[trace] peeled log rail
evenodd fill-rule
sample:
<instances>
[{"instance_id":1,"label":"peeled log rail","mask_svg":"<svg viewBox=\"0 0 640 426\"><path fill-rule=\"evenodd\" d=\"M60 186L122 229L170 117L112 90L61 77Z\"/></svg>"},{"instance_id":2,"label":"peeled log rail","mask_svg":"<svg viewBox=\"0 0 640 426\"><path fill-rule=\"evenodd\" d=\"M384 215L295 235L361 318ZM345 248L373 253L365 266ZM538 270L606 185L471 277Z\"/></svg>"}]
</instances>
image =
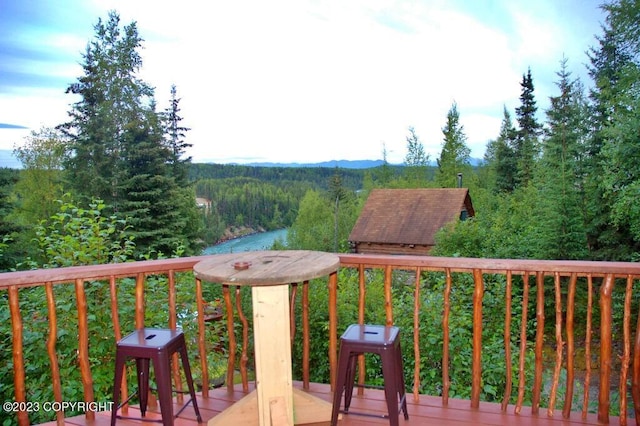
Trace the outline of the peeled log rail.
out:
<instances>
[{"instance_id":1,"label":"peeled log rail","mask_svg":"<svg viewBox=\"0 0 640 426\"><path fill-rule=\"evenodd\" d=\"M560 373L562 365L563 344L562 333L562 304L561 289L560 276L556 273L554 280L555 306L555 338L556 350L555 363L549 401L549 406L547 412L550 417L554 414L557 392L558 382L560 377Z\"/></svg>"},{"instance_id":2,"label":"peeled log rail","mask_svg":"<svg viewBox=\"0 0 640 426\"><path fill-rule=\"evenodd\" d=\"M605 277L604 282L600 290L600 310L601 314L600 337L600 376L599 393L598 420L604 423L608 423L610 403L610 398L609 391L610 387L611 365L612 337L612 293L614 285L614 276L608 273Z\"/></svg>"},{"instance_id":3,"label":"peeled log rail","mask_svg":"<svg viewBox=\"0 0 640 426\"><path fill-rule=\"evenodd\" d=\"M574 327L575 297L577 280L577 276L574 272L570 278L566 304L567 309L566 318L567 352L567 386L563 411L563 417L569 419L570 415L574 391L574 379L575 375L574 370L574 358L575 354L574 339Z\"/></svg>"},{"instance_id":4,"label":"peeled log rail","mask_svg":"<svg viewBox=\"0 0 640 426\"><path fill-rule=\"evenodd\" d=\"M481 378L482 372L481 360L482 352L482 304L484 293L484 287L482 271L474 268L473 273L474 283L473 306L473 324L472 365L472 377L471 408L478 408L480 404Z\"/></svg>"}]
</instances>

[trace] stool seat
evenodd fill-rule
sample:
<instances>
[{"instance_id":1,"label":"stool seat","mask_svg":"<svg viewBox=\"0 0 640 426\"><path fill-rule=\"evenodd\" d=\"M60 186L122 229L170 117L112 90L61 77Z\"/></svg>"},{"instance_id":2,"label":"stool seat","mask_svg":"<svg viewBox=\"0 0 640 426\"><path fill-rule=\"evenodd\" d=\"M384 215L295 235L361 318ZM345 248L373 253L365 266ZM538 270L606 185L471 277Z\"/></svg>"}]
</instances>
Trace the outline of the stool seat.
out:
<instances>
[{"instance_id":1,"label":"stool seat","mask_svg":"<svg viewBox=\"0 0 640 426\"><path fill-rule=\"evenodd\" d=\"M336 389L333 398L331 426L337 425L339 412L348 414L353 392L357 357L362 354L367 353L377 354L381 357L384 383L385 398L387 403L388 416L391 426L398 426L399 411L403 412L406 421L408 417L400 342L400 329L394 326L351 324L340 338L339 360ZM343 391L345 395L344 402L344 409L340 410ZM363 413L352 413L364 415L374 415Z\"/></svg>"},{"instance_id":2,"label":"stool seat","mask_svg":"<svg viewBox=\"0 0 640 426\"><path fill-rule=\"evenodd\" d=\"M134 331L117 342L116 347L116 368L114 382L114 390L111 426L115 426L116 418L125 418L116 414L117 410L137 394L139 398L141 415L145 417L148 402L149 380L149 365L152 361L155 375L162 419L162 423L166 426L173 425L174 418L190 403L192 403L198 422L202 422L198 407L188 359L186 344L183 332L179 330L148 328L142 328ZM171 379L171 356L179 352L191 399L174 415L172 399L173 389ZM132 395L125 401L120 403L120 391L125 363L128 358L134 358L136 362L138 385L137 392Z\"/></svg>"}]
</instances>

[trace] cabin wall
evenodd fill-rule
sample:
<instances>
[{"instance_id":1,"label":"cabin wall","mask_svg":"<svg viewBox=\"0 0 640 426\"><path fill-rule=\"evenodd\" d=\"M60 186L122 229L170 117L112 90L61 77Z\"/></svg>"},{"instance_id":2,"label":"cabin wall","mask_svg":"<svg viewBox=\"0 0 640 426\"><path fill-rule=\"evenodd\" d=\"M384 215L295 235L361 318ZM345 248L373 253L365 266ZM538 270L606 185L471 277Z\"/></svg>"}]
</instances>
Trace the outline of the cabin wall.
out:
<instances>
[{"instance_id":1,"label":"cabin wall","mask_svg":"<svg viewBox=\"0 0 640 426\"><path fill-rule=\"evenodd\" d=\"M428 255L433 246L429 245L419 245L397 244L376 243L364 242L351 242L352 246L352 250L356 253L369 254L402 255Z\"/></svg>"}]
</instances>

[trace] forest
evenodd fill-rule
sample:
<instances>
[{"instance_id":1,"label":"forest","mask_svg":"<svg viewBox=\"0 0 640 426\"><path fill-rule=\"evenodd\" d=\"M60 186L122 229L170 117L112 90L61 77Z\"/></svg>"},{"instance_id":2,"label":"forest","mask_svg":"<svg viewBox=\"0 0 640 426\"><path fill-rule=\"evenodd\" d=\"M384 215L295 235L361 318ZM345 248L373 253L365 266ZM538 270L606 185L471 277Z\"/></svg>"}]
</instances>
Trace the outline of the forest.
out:
<instances>
[{"instance_id":1,"label":"forest","mask_svg":"<svg viewBox=\"0 0 640 426\"><path fill-rule=\"evenodd\" d=\"M359 170L335 168L276 168L193 163L189 156L188 129L183 126L177 87L171 88L169 108L157 112L153 89L138 77L143 41L134 22L122 28L116 11L95 25L96 35L81 58L83 73L67 90L80 98L70 109L68 122L34 131L14 152L23 165L22 169L0 169L0 270L6 271L128 261L199 254L204 246L216 242L229 228L242 227L258 230L289 228L285 248L348 252L348 236L371 188L456 187L459 172L470 193L477 216L439 231L434 256L534 259L574 259L636 261L640 258L640 36L640 0L614 0L602 6L607 15L594 46L584 46L589 53L589 83L572 77L570 58L559 58L555 84L557 89L546 111L538 111L533 70L522 70L520 104L513 112L505 108L500 131L488 144L482 163L473 166L458 108L454 102L443 120L441 150L433 165L416 130L407 128L405 161L401 166L388 164L383 150L381 167ZM96 379L97 394L108 395L111 377L108 361L112 343L99 338L100 328L109 327L109 316L97 308L100 324L96 326L96 351L100 351L104 374ZM61 302L59 348L76 345L71 292ZM44 296L40 288L22 291L25 309L33 309L33 318L46 318ZM91 283L92 303L102 303L107 290L97 283ZM29 367L46 371L46 354L36 352ZM25 334L25 345L42 340L42 334L32 330ZM45 392L45 375L40 375L29 391ZM10 327L6 302L0 309L3 327ZM192 278L186 277L180 291L191 295ZM11 398L11 383L2 383L1 390L7 400ZM3 377L10 377L10 362L3 358ZM197 207L195 197L209 199L208 206ZM66 366L71 375L78 372L72 358ZM162 282L154 282L151 291L164 292ZM344 291L357 291L344 276ZM454 308L464 311L465 302L460 299ZM439 298L435 290L425 297ZM36 320L32 327L45 326ZM321 349L314 356L325 357Z\"/></svg>"}]
</instances>

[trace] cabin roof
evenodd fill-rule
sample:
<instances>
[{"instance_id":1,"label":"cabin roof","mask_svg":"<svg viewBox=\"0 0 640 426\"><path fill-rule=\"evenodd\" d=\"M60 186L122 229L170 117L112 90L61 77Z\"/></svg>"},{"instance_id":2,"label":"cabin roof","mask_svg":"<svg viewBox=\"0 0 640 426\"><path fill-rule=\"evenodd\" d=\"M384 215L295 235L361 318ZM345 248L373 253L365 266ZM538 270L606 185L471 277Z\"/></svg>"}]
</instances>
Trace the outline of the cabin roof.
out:
<instances>
[{"instance_id":1,"label":"cabin roof","mask_svg":"<svg viewBox=\"0 0 640 426\"><path fill-rule=\"evenodd\" d=\"M435 233L453 220L460 220L461 212L466 210L468 217L474 216L474 211L467 188L424 188L422 189L376 189L372 190L353 229L350 234L349 241L394 244L418 244L431 246L435 244Z\"/></svg>"}]
</instances>

